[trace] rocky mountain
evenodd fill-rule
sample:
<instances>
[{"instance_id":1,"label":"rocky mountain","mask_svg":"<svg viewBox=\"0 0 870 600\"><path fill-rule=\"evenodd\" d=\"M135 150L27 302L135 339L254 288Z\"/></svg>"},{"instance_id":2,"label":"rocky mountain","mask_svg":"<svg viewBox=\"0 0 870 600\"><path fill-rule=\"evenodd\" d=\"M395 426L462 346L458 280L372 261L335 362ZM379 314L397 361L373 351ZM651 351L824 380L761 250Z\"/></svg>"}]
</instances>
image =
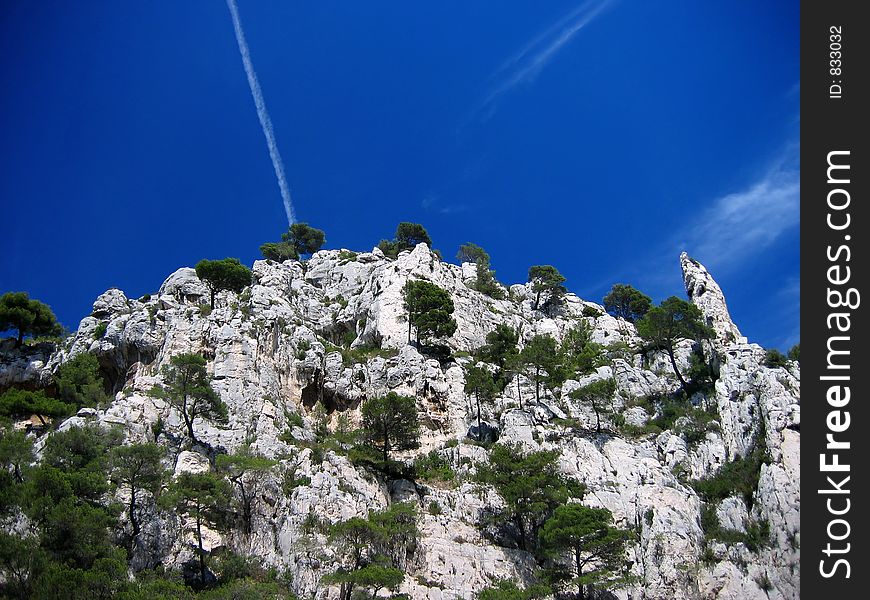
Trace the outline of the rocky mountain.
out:
<instances>
[{"instance_id":1,"label":"rocky mountain","mask_svg":"<svg viewBox=\"0 0 870 600\"><path fill-rule=\"evenodd\" d=\"M529 450L558 449L561 473L587 486L583 504L610 509L617 525L635 531L626 558L633 580L629 586L597 597L628 599L790 599L799 598L800 488L800 370L796 361L775 369L765 366L765 350L745 339L730 318L722 291L704 267L684 254L680 257L687 294L716 333L701 349L715 364L715 382L691 396L691 405L713 415L698 432L679 419L661 430L656 400L681 388L666 354L645 348L633 324L606 314L601 306L568 293L561 305L538 311L529 285L513 285L502 301L472 290L476 266L447 264L422 244L392 260L380 252L318 251L307 262L255 262L252 286L241 293L219 292L213 311L202 307L210 293L191 267L177 270L152 295L133 300L116 288L101 294L68 343L50 354L5 352L0 367L0 387L33 385L48 380L57 367L82 352L95 355L114 396L106 406L83 410L60 425L60 430L88 423L122 427L127 443L156 440L170 451L165 465L177 474L212 470L215 452L234 452L244 445L279 462L258 477L250 533L205 528L206 550L228 547L292 574L294 592L301 598L338 598L338 588L322 582L337 554L324 533L310 527L311 521L335 523L407 500L418 505L420 540L408 555L400 591L415 599L470 598L500 578L530 584L536 559L508 541L493 538L480 523L485 512L500 509L501 497L472 478L476 466L489 460L486 448L469 437L477 411L465 389L465 372L490 331L502 323L520 330L522 342L542 333L559 341L580 322L590 326L593 340L607 348L607 363L579 380L570 379L535 400L535 385L523 375L514 375L494 402L483 405L483 418L501 443L517 443ZM329 430L335 430L343 416L352 427L359 423L361 401L392 391L415 397L422 423L421 448L397 454L406 463L433 451L451 466L456 479L436 483L387 478L356 464L343 453L316 445L316 405L324 407ZM213 386L229 409L226 425L197 420L198 445L184 442L184 423L176 410L147 392L162 381L161 370L173 356L191 352L205 355ZM408 342L408 321L401 290L409 279L427 280L448 291L455 305L456 332L446 341L451 356L430 356ZM158 564L179 567L194 557L192 522L149 504L131 561L134 571ZM691 482L717 476L723 466L761 455L750 491L705 502ZM600 433L591 407L571 397L571 391L596 380L612 378L617 383L613 410L603 415ZM695 341L679 342L675 362L688 371ZM729 535L710 534L710 520Z\"/></svg>"}]
</instances>

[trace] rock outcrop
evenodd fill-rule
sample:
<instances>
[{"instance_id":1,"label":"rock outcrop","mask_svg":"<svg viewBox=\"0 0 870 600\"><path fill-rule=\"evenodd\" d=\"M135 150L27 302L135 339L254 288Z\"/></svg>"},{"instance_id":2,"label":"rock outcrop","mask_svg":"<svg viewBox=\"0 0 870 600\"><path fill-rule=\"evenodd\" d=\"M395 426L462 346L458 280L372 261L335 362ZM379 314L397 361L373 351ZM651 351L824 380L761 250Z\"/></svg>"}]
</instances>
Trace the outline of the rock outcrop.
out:
<instances>
[{"instance_id":1,"label":"rock outcrop","mask_svg":"<svg viewBox=\"0 0 870 600\"><path fill-rule=\"evenodd\" d=\"M717 342L725 345L740 341L742 337L740 331L731 319L721 288L702 264L688 256L686 252L680 254L680 260L686 292L690 300L701 310L708 324L715 331Z\"/></svg>"},{"instance_id":2,"label":"rock outcrop","mask_svg":"<svg viewBox=\"0 0 870 600\"><path fill-rule=\"evenodd\" d=\"M571 295L547 314L533 309L533 295L526 285L513 285L506 300L494 300L467 287L471 270L442 262L423 244L390 261L377 249L364 254L335 250L317 252L307 263L256 261L253 285L241 294L219 293L213 311L200 308L209 293L191 268L178 269L151 296L131 301L118 289L102 294L69 343L52 356L34 356L0 362L0 383L44 382L56 366L82 351L96 355L115 395L110 405L72 418L70 424L93 422L123 428L128 443L156 439L170 450L169 468L177 473L210 470L209 452L236 450L244 444L279 463L258 480L250 533L208 531L208 548L228 546L290 572L299 597L337 598L337 589L320 582L336 558L324 535L305 525L310 518L330 523L382 509L394 501L409 500L419 505L421 537L400 590L415 599L470 598L500 577L528 583L536 564L530 553L496 544L478 525L484 512L502 506L497 493L472 482L473 465L487 460L487 451L465 437L478 420L464 389L464 369L472 360L467 356L485 343L486 334L502 323L518 328L524 341L541 332L559 340L580 322L589 326L593 340L608 347L609 363L576 382L571 379L534 402L534 385L523 376L513 377L501 395L483 409L483 419L500 442L517 442L529 449L559 449L562 473L587 485L585 503L610 509L617 524L638 532L628 556L636 584L614 592L619 599L791 600L799 597L800 418L799 365L774 369L763 366L763 349L745 341L730 318L721 290L704 267L684 254L680 257L688 294L716 332L720 376L713 387L694 396L692 401L717 413L705 432L689 437L678 423L664 432L645 428L654 416L646 399L675 393L680 386L669 361L662 353L641 354L633 325L606 314L600 306ZM314 405L323 404L332 430L341 416L356 425L362 400L390 391L416 397L423 427L420 449L400 455L405 461L434 450L453 465L458 481L443 485L381 480L333 450L313 451ZM148 394L172 356L188 351L205 355L215 389L230 410L225 426L198 419L196 427L201 446L185 447L181 417L165 402ZM737 494L711 506L722 528L739 532L766 524L770 540L750 550L746 543L706 540L701 520L704 503L689 481L714 475L721 466L762 447L766 453L750 503ZM445 342L458 358L436 360L408 344L408 325L400 291L409 279L425 279L447 290L455 303L456 333ZM192 556L189 524L152 507L133 560L134 566L181 565ZM596 379L613 377L617 388L613 412L603 416L603 433L597 433L592 409L570 398L569 391ZM677 347L677 364L686 369L692 345L688 340Z\"/></svg>"}]
</instances>

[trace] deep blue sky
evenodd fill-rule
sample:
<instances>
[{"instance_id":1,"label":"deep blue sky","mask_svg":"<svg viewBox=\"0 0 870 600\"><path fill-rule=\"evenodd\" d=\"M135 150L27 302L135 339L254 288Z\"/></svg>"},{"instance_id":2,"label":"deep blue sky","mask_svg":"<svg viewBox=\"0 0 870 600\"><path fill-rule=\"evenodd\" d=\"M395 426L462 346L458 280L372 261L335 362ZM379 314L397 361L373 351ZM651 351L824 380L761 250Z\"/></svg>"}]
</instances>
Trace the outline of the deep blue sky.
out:
<instances>
[{"instance_id":1,"label":"deep blue sky","mask_svg":"<svg viewBox=\"0 0 870 600\"><path fill-rule=\"evenodd\" d=\"M677 259L681 248L705 263L723 287L735 321L752 341L785 349L799 340L799 2L793 1L474 2L256 2L240 0L239 10L289 179L298 218L327 230L327 246L368 250L404 219L424 223L444 256L452 258L461 242L474 241L489 250L501 281L524 282L529 265L553 263L567 276L570 290L597 302L615 282L629 282L657 299L684 293ZM0 291L23 290L51 305L64 324L74 329L99 293L115 285L134 297L152 291L175 269L206 258L233 256L252 264L261 243L277 239L287 223L226 7L221 1L89 2L6 1L0 4L0 191L5 216L0 241Z\"/></svg>"}]
</instances>

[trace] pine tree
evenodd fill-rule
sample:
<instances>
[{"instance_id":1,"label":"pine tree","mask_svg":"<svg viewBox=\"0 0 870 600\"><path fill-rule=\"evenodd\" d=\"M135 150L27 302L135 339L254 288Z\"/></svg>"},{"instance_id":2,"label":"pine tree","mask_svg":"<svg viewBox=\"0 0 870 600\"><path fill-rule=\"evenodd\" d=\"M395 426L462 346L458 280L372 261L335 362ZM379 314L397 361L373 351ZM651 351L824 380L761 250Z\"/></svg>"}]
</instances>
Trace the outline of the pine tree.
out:
<instances>
[{"instance_id":1,"label":"pine tree","mask_svg":"<svg viewBox=\"0 0 870 600\"><path fill-rule=\"evenodd\" d=\"M197 276L206 284L210 291L210 306L214 309L215 294L219 291L227 291L240 292L252 283L252 271L235 258L226 258L221 260L208 260L204 259L198 262L195 268Z\"/></svg>"},{"instance_id":2,"label":"pine tree","mask_svg":"<svg viewBox=\"0 0 870 600\"><path fill-rule=\"evenodd\" d=\"M384 396L367 399L363 402L361 410L365 442L371 447L381 452L384 466L388 464L390 451L397 450L407 450L419 447L419 421L415 398L401 396L392 391Z\"/></svg>"},{"instance_id":3,"label":"pine tree","mask_svg":"<svg viewBox=\"0 0 870 600\"><path fill-rule=\"evenodd\" d=\"M185 353L170 358L170 364L163 367L162 371L164 386L157 385L149 392L153 395L164 399L181 413L189 436L194 443L198 442L194 430L194 423L197 418L209 419L221 423L226 422L228 417L226 405L212 387L206 369L206 361L202 356L194 353Z\"/></svg>"},{"instance_id":4,"label":"pine tree","mask_svg":"<svg viewBox=\"0 0 870 600\"><path fill-rule=\"evenodd\" d=\"M17 330L16 347L20 347L25 336L29 335L40 336L60 336L63 330L58 323L54 314L49 306L37 300L30 299L26 292L8 292L0 296L0 333L11 329Z\"/></svg>"},{"instance_id":5,"label":"pine tree","mask_svg":"<svg viewBox=\"0 0 870 600\"><path fill-rule=\"evenodd\" d=\"M541 532L541 543L546 553L555 558L568 556L572 562L574 576L571 580L577 587L578 593L576 597L580 600L585 598L586 587L597 587L603 589L612 589L628 581L625 573L626 561L624 553L626 543L630 536L630 531L612 527L612 513L604 508L590 508L574 502L555 509L553 516L546 521Z\"/></svg>"},{"instance_id":6,"label":"pine tree","mask_svg":"<svg viewBox=\"0 0 870 600\"><path fill-rule=\"evenodd\" d=\"M675 344L680 339L690 339L694 340L709 339L714 336L713 330L703 322L702 312L694 305L671 295L657 307L650 309L644 317L637 322L637 333L654 347L665 351L670 359L673 369L683 388L687 388L687 383L680 372L675 359Z\"/></svg>"}]
</instances>

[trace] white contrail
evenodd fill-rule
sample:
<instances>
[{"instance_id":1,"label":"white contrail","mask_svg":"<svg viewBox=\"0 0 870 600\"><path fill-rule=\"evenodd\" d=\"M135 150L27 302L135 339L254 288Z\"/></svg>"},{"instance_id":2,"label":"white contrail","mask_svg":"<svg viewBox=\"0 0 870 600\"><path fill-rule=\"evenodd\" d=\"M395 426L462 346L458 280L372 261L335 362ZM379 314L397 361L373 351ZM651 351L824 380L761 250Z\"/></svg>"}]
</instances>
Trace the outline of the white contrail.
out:
<instances>
[{"instance_id":1,"label":"white contrail","mask_svg":"<svg viewBox=\"0 0 870 600\"><path fill-rule=\"evenodd\" d=\"M295 216L289 187L275 137L273 126L265 104L264 98L251 60L250 53L241 24L237 5L235 0L227 0L227 5L231 14L237 41L252 96L254 100L258 117L266 140L270 156L278 182L288 222L291 226L295 221Z\"/></svg>"}]
</instances>

